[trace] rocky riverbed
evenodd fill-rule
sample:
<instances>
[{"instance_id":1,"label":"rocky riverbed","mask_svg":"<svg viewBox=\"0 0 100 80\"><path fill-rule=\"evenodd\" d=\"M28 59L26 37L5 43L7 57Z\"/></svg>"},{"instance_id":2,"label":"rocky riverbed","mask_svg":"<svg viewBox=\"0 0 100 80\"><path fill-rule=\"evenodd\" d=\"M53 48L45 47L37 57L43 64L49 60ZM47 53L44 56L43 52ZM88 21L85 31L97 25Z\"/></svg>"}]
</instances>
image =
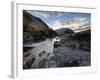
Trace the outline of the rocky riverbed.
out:
<instances>
[{"instance_id":1,"label":"rocky riverbed","mask_svg":"<svg viewBox=\"0 0 100 80\"><path fill-rule=\"evenodd\" d=\"M77 49L73 49L63 46L64 47L60 47L54 48L54 54L56 58L58 68L59 67L68 67L81 66L90 66L90 62L91 64L90 59L91 61L90 56L90 52L84 51Z\"/></svg>"}]
</instances>

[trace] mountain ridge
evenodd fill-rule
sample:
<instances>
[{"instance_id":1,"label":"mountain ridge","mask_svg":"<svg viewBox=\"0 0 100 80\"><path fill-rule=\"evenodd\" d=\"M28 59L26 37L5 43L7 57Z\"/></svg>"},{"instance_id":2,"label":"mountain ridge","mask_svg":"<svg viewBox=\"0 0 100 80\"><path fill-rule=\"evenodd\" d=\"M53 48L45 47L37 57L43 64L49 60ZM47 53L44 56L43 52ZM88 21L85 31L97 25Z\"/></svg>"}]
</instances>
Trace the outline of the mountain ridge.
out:
<instances>
[{"instance_id":1,"label":"mountain ridge","mask_svg":"<svg viewBox=\"0 0 100 80\"><path fill-rule=\"evenodd\" d=\"M69 34L73 34L74 32L72 29L68 28L62 28L54 30L60 35Z\"/></svg>"},{"instance_id":2,"label":"mountain ridge","mask_svg":"<svg viewBox=\"0 0 100 80\"><path fill-rule=\"evenodd\" d=\"M41 19L32 15L26 11L24 9L23 14L23 36L24 40L23 38L24 42L23 40L24 44L26 42L35 42L39 40L42 41L40 40L45 40L47 38L52 38L56 36L58 34L54 31Z\"/></svg>"}]
</instances>

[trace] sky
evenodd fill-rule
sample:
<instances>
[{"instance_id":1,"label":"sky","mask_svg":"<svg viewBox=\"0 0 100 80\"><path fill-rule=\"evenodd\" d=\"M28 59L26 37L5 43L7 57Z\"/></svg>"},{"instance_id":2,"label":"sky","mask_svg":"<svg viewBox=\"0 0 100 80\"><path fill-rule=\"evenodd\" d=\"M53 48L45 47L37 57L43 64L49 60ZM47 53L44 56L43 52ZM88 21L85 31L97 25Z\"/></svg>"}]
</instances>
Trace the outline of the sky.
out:
<instances>
[{"instance_id":1,"label":"sky","mask_svg":"<svg viewBox=\"0 0 100 80\"><path fill-rule=\"evenodd\" d=\"M27 12L28 12L34 16L41 18L48 26L54 30L62 28L69 28L76 32L78 32L82 30L90 29L91 25L91 14L89 13L81 13L77 12L79 13L73 12L62 12L48 11L41 11L27 10Z\"/></svg>"}]
</instances>

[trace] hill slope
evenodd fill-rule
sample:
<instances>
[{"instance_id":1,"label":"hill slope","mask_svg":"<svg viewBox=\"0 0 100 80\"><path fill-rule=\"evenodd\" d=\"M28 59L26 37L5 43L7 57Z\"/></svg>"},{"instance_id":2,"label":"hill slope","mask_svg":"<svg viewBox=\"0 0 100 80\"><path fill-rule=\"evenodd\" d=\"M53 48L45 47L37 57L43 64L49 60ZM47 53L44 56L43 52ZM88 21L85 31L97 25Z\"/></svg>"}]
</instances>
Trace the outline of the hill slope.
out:
<instances>
[{"instance_id":1,"label":"hill slope","mask_svg":"<svg viewBox=\"0 0 100 80\"><path fill-rule=\"evenodd\" d=\"M23 13L23 41L24 43L29 42L34 42L44 40L47 38L52 38L56 36L57 35L55 31L54 31L50 28L49 27L44 21L39 18L34 16L30 14L24 10Z\"/></svg>"},{"instance_id":2,"label":"hill slope","mask_svg":"<svg viewBox=\"0 0 100 80\"><path fill-rule=\"evenodd\" d=\"M77 40L82 42L83 41L90 41L91 37L91 30L89 29L87 30L76 33L75 34L72 39L73 40Z\"/></svg>"}]
</instances>

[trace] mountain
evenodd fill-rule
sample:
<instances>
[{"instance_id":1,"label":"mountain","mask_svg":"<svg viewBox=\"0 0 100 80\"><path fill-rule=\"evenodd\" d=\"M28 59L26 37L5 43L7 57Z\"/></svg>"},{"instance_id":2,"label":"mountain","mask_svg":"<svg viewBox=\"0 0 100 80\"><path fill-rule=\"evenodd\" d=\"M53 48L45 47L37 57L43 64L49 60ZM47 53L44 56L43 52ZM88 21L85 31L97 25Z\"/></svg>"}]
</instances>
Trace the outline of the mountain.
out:
<instances>
[{"instance_id":1,"label":"mountain","mask_svg":"<svg viewBox=\"0 0 100 80\"><path fill-rule=\"evenodd\" d=\"M75 33L75 34L72 39L72 40L85 41L90 41L91 39L91 30L89 29L84 31L83 31Z\"/></svg>"},{"instance_id":2,"label":"mountain","mask_svg":"<svg viewBox=\"0 0 100 80\"><path fill-rule=\"evenodd\" d=\"M56 36L57 35L55 31L54 31L50 28L49 27L44 21L39 18L32 15L26 11L24 9L23 14L23 41L24 43L29 42L33 42L45 40L47 38L52 38Z\"/></svg>"},{"instance_id":3,"label":"mountain","mask_svg":"<svg viewBox=\"0 0 100 80\"><path fill-rule=\"evenodd\" d=\"M91 49L91 30L89 29L87 30L76 33L75 34L68 37L69 41L72 41L73 42L72 46L73 44L75 47L75 44L77 48L82 50L89 51L90 53Z\"/></svg>"},{"instance_id":4,"label":"mountain","mask_svg":"<svg viewBox=\"0 0 100 80\"><path fill-rule=\"evenodd\" d=\"M39 18L32 15L25 11L23 11L23 19L24 31L31 31L32 29L37 30L48 30L49 27L48 27L46 23L45 23Z\"/></svg>"},{"instance_id":5,"label":"mountain","mask_svg":"<svg viewBox=\"0 0 100 80\"><path fill-rule=\"evenodd\" d=\"M89 51L90 53L91 49L91 30L89 29L84 31L83 31L71 34L65 35L64 34L59 36L61 39L61 43L56 43L55 46L57 47L58 46L62 46L62 44L67 46L68 47L69 46L73 48L80 49L80 50Z\"/></svg>"},{"instance_id":6,"label":"mountain","mask_svg":"<svg viewBox=\"0 0 100 80\"><path fill-rule=\"evenodd\" d=\"M55 30L59 35L70 34L74 33L74 31L68 28L61 28L56 30Z\"/></svg>"}]
</instances>

